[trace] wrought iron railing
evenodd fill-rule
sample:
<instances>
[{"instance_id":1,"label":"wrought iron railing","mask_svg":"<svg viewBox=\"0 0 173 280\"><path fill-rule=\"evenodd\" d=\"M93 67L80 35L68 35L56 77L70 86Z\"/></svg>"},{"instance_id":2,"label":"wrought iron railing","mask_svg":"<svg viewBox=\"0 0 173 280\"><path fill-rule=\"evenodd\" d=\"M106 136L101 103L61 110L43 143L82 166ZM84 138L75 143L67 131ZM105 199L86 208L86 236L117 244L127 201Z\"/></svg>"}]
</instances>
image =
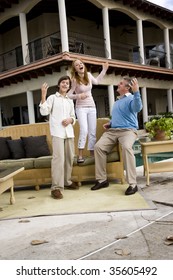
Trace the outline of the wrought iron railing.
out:
<instances>
[{"instance_id":1,"label":"wrought iron railing","mask_svg":"<svg viewBox=\"0 0 173 280\"><path fill-rule=\"evenodd\" d=\"M17 49L14 49L0 55L0 72L1 72L15 68L19 66L23 65L22 52L22 47L21 50L21 54L20 52L20 48L15 48Z\"/></svg>"},{"instance_id":2,"label":"wrought iron railing","mask_svg":"<svg viewBox=\"0 0 173 280\"><path fill-rule=\"evenodd\" d=\"M153 52L153 56L152 54L147 60L146 58L146 64L148 64L154 66L166 67L167 65L166 58L166 54L165 52L155 51Z\"/></svg>"},{"instance_id":3,"label":"wrought iron railing","mask_svg":"<svg viewBox=\"0 0 173 280\"><path fill-rule=\"evenodd\" d=\"M32 41L27 44L27 54L25 58L25 63L29 64L30 63L62 52L60 32L56 32L49 35ZM104 39L100 38L92 37L87 35L71 32L69 34L69 51L71 52L80 53L92 56L102 57L110 57L108 51L105 47ZM139 47L131 44L125 44L121 42L111 42L111 55L112 59L115 59L139 64L143 63L139 54ZM23 64L22 53L22 49L23 48L19 47L8 52L4 53L0 55L0 72L1 72L15 68ZM151 49L147 49L145 52L145 64L164 67L168 67L166 61L166 53L163 51L159 51L154 47ZM171 52L171 62L173 62L173 55Z\"/></svg>"}]
</instances>

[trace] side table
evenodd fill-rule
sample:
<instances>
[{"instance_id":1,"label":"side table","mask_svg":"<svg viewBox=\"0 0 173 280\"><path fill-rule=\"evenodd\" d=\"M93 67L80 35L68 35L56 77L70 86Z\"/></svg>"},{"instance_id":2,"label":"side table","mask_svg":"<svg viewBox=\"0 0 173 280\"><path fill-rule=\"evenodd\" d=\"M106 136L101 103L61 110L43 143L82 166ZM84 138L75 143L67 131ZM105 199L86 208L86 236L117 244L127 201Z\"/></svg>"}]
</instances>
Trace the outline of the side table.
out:
<instances>
[{"instance_id":1,"label":"side table","mask_svg":"<svg viewBox=\"0 0 173 280\"><path fill-rule=\"evenodd\" d=\"M15 175L24 170L24 167L18 168L20 167L15 167L13 168L8 168L0 169L0 194L1 194L6 191L6 190L10 188L10 204L14 204L15 203L14 190L14 181L13 179Z\"/></svg>"},{"instance_id":2,"label":"side table","mask_svg":"<svg viewBox=\"0 0 173 280\"><path fill-rule=\"evenodd\" d=\"M163 152L172 152L173 150L173 140L153 141L145 141L147 140L140 139L139 141L141 145L141 150L143 159L144 167L144 174L147 178L147 184L149 187L149 179L150 181L149 175L152 173L172 172L173 172L173 162L158 162L150 163L148 159L148 156L152 154L155 154Z\"/></svg>"}]
</instances>

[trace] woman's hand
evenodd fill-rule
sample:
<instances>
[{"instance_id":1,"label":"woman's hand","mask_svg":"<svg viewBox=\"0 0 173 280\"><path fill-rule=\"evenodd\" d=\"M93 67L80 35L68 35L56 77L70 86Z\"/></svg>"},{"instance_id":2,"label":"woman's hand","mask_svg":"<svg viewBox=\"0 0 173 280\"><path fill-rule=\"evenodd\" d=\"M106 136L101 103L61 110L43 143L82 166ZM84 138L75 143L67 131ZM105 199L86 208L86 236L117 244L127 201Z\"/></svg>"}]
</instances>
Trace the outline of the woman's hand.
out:
<instances>
[{"instance_id":1,"label":"woman's hand","mask_svg":"<svg viewBox=\"0 0 173 280\"><path fill-rule=\"evenodd\" d=\"M85 93L81 93L80 95L80 99L83 100L87 98L89 96Z\"/></svg>"},{"instance_id":2,"label":"woman's hand","mask_svg":"<svg viewBox=\"0 0 173 280\"><path fill-rule=\"evenodd\" d=\"M109 63L107 62L103 63L102 66L103 70L107 71L109 67Z\"/></svg>"}]
</instances>

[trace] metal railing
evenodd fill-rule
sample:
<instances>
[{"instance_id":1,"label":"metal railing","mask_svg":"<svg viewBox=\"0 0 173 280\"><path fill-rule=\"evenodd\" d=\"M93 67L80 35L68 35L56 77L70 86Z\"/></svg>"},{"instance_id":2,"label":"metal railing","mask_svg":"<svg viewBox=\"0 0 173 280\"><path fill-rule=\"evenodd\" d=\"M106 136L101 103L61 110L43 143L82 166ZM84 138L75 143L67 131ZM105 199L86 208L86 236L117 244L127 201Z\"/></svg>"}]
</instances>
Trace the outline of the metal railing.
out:
<instances>
[{"instance_id":1,"label":"metal railing","mask_svg":"<svg viewBox=\"0 0 173 280\"><path fill-rule=\"evenodd\" d=\"M166 67L167 66L166 57L166 52L157 50L156 48L153 48L148 51L148 55L146 57L146 64L154 66Z\"/></svg>"},{"instance_id":2,"label":"metal railing","mask_svg":"<svg viewBox=\"0 0 173 280\"><path fill-rule=\"evenodd\" d=\"M27 54L24 61L28 64L35 61L54 55L61 52L62 50L60 33L59 31L49 35L32 41L27 44ZM71 32L69 34L69 51L71 52L80 53L92 56L101 57L109 57L108 51L106 51L104 39L100 38L92 37L87 35ZM141 64L141 59L139 53L139 47L131 44L125 44L121 42L111 42L112 59ZM22 48L21 46L8 52L4 53L0 55L0 72L1 72L15 68L23 64L22 53ZM147 48L147 56L146 54L145 64L156 66L167 67L166 58L166 53L153 48L149 52ZM173 55L171 52L171 61L173 61Z\"/></svg>"},{"instance_id":3,"label":"metal railing","mask_svg":"<svg viewBox=\"0 0 173 280\"><path fill-rule=\"evenodd\" d=\"M21 65L23 65L22 52L22 47L21 50L21 56L19 53L19 47L17 52L17 49L14 49L0 55L0 72L3 72L17 67Z\"/></svg>"}]
</instances>

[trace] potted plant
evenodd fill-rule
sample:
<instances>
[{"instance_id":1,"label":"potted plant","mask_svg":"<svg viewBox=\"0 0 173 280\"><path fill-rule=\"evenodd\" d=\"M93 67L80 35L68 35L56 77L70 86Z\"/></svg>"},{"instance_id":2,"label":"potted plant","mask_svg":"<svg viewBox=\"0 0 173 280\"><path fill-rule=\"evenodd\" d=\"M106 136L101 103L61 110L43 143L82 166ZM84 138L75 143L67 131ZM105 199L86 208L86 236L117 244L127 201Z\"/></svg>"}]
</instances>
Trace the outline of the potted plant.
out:
<instances>
[{"instance_id":1,"label":"potted plant","mask_svg":"<svg viewBox=\"0 0 173 280\"><path fill-rule=\"evenodd\" d=\"M162 114L151 117L149 121L145 123L145 127L147 131L148 133L149 131L149 136L155 140L166 140L171 139L171 137L173 130L173 117L172 113L162 113Z\"/></svg>"}]
</instances>

